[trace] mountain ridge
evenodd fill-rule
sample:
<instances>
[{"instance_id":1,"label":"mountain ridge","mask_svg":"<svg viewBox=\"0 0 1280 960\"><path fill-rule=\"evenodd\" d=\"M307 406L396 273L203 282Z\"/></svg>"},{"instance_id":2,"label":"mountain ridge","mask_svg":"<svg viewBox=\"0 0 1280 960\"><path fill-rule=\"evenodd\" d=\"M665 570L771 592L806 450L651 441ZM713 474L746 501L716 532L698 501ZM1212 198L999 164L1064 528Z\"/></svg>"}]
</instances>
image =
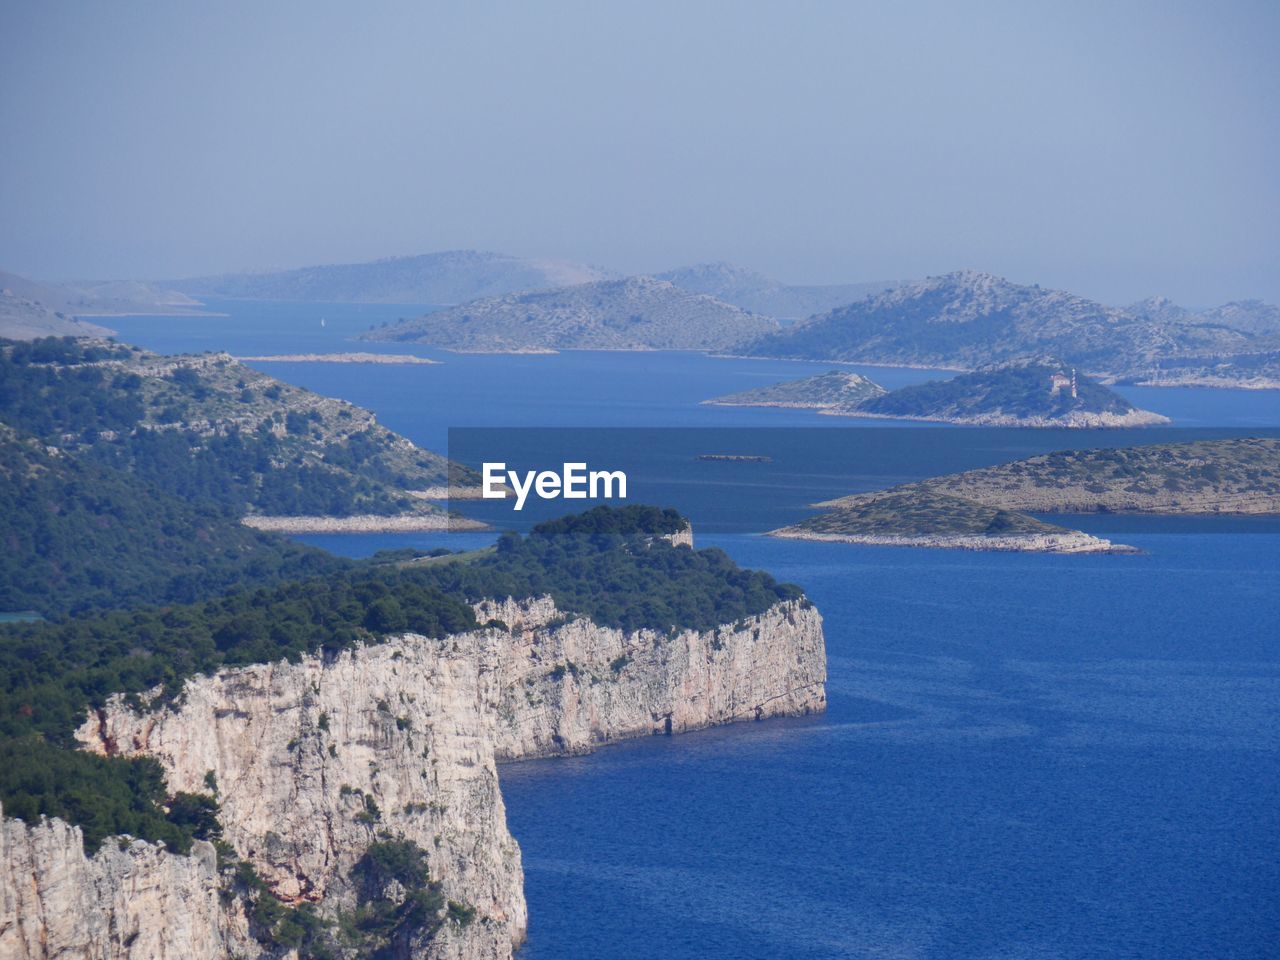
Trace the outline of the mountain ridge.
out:
<instances>
[{"instance_id":1,"label":"mountain ridge","mask_svg":"<svg viewBox=\"0 0 1280 960\"><path fill-rule=\"evenodd\" d=\"M691 293L667 281L639 275L549 290L518 293L478 300L375 329L362 335L362 339L423 343L460 352L549 352L564 349L611 350L719 350L778 327L776 320L748 312L704 294Z\"/></svg>"}]
</instances>

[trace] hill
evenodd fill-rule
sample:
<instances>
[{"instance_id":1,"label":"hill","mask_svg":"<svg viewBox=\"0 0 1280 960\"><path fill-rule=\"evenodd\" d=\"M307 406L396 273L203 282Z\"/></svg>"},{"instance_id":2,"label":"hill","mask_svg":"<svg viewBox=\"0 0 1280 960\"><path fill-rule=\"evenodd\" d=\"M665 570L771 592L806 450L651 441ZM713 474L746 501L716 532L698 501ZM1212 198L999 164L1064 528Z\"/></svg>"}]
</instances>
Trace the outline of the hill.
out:
<instances>
[{"instance_id":1,"label":"hill","mask_svg":"<svg viewBox=\"0 0 1280 960\"><path fill-rule=\"evenodd\" d=\"M139 282L90 282L59 284L40 282L0 270L0 337L12 339L32 339L44 336L107 336L113 331L77 318L145 314L198 314L200 304L182 294Z\"/></svg>"},{"instance_id":2,"label":"hill","mask_svg":"<svg viewBox=\"0 0 1280 960\"><path fill-rule=\"evenodd\" d=\"M872 397L851 407L836 407L828 412L850 415L998 426L1073 427L1123 427L1169 423L1165 416L1137 409L1119 394L1081 374L1059 361L1036 359L990 367L949 379L908 386L879 396Z\"/></svg>"},{"instance_id":3,"label":"hill","mask_svg":"<svg viewBox=\"0 0 1280 960\"><path fill-rule=\"evenodd\" d=\"M453 304L526 290L560 287L606 279L605 270L566 261L518 257L497 253L473 251L445 251L421 255L390 258L365 263L321 265L274 272L225 274L174 281L172 287L189 294L244 299L392 303Z\"/></svg>"},{"instance_id":4,"label":"hill","mask_svg":"<svg viewBox=\"0 0 1280 960\"><path fill-rule=\"evenodd\" d=\"M667 280L689 291L706 294L748 311L785 319L800 319L892 289L897 284L890 281L827 285L788 285L749 269L722 262L696 264L656 274L657 279Z\"/></svg>"},{"instance_id":5,"label":"hill","mask_svg":"<svg viewBox=\"0 0 1280 960\"><path fill-rule=\"evenodd\" d=\"M103 327L77 320L67 307L64 293L51 285L41 284L15 274L0 271L0 337L18 340L28 340L48 336L105 336L113 332Z\"/></svg>"},{"instance_id":6,"label":"hill","mask_svg":"<svg viewBox=\"0 0 1280 960\"><path fill-rule=\"evenodd\" d=\"M343 562L313 549L241 526L235 513L215 504L180 499L130 473L49 450L44 444L0 424L0 574L0 611L34 611L47 617L105 607L196 601L245 582L266 584L290 577L313 575L344 567Z\"/></svg>"},{"instance_id":7,"label":"hill","mask_svg":"<svg viewBox=\"0 0 1280 960\"><path fill-rule=\"evenodd\" d=\"M418 516L424 525L443 525L445 515L414 493L448 486L451 475L461 486L470 483L470 474L453 468L445 458L417 447L378 424L370 411L279 382L221 354L158 356L136 348L100 341L46 339L30 343L0 342L0 420L65 453L123 470L173 495L214 504L241 514L336 517L369 516Z\"/></svg>"},{"instance_id":8,"label":"hill","mask_svg":"<svg viewBox=\"0 0 1280 960\"><path fill-rule=\"evenodd\" d=\"M1142 319L1178 322L1188 324L1215 325L1257 336L1268 337L1280 336L1280 307L1257 300L1235 301L1205 310L1193 311L1162 297L1152 297L1129 306L1125 312Z\"/></svg>"},{"instance_id":9,"label":"hill","mask_svg":"<svg viewBox=\"0 0 1280 960\"><path fill-rule=\"evenodd\" d=\"M940 493L995 507L1044 513L1127 512L1173 514L1280 514L1280 438L1254 438L1198 441L1108 449L1068 450L895 487L894 491L906 493ZM864 495L853 495L819 505L840 508L859 502Z\"/></svg>"},{"instance_id":10,"label":"hill","mask_svg":"<svg viewBox=\"0 0 1280 960\"><path fill-rule=\"evenodd\" d=\"M777 321L744 311L707 295L690 293L669 282L646 277L631 277L551 290L484 299L368 331L363 339L419 342L462 352L542 352L566 349L622 350L721 350L778 328Z\"/></svg>"},{"instance_id":11,"label":"hill","mask_svg":"<svg viewBox=\"0 0 1280 960\"><path fill-rule=\"evenodd\" d=\"M1147 369L1169 357L1236 354L1246 352L1254 335L1225 326L1135 315L1064 292L1016 284L989 274L962 271L913 283L829 312L746 345L739 352L755 356L951 368L970 370L1031 355L1058 356L1084 370L1114 378Z\"/></svg>"},{"instance_id":12,"label":"hill","mask_svg":"<svg viewBox=\"0 0 1280 960\"><path fill-rule=\"evenodd\" d=\"M819 409L851 409L871 399L885 394L885 389L868 378L853 372L833 370L826 373L793 381L788 381L717 397L703 402L709 405L736 406L759 406Z\"/></svg>"},{"instance_id":13,"label":"hill","mask_svg":"<svg viewBox=\"0 0 1280 960\"><path fill-rule=\"evenodd\" d=\"M850 372L835 370L816 376L776 384L703 401L711 405L811 408L828 414L985 425L1049 427L1094 427L1135 426L1169 422L1164 416L1137 409L1120 395L1082 375L1069 366L1053 360L1038 359L998 365L945 380L932 381L888 392L866 377Z\"/></svg>"}]
</instances>

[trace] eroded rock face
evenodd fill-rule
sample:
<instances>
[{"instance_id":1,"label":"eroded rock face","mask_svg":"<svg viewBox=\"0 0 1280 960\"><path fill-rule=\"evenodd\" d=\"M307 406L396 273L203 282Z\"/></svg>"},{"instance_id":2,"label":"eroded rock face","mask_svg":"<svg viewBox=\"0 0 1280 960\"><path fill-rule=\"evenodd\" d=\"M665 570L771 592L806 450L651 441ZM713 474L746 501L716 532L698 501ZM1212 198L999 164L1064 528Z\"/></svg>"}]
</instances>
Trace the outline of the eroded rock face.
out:
<instances>
[{"instance_id":1,"label":"eroded rock face","mask_svg":"<svg viewBox=\"0 0 1280 960\"><path fill-rule=\"evenodd\" d=\"M80 829L53 818L29 825L17 819L0 820L0 956L7 960L220 960L230 957L258 957L260 950L237 903L224 906L219 897L215 852L210 844L196 841L190 857L169 853L160 845L136 841L107 841L91 859L84 854Z\"/></svg>"},{"instance_id":2,"label":"eroded rock face","mask_svg":"<svg viewBox=\"0 0 1280 960\"><path fill-rule=\"evenodd\" d=\"M643 630L627 633L579 619L562 622L550 598L522 602L484 603L476 608L481 622L492 618L508 624L511 636L488 635L488 697L496 705L495 751L500 760L584 752L608 742L645 735L683 732L731 722L819 712L825 709L826 660L821 616L808 601L782 602L760 615L710 631L685 630L672 634Z\"/></svg>"},{"instance_id":3,"label":"eroded rock face","mask_svg":"<svg viewBox=\"0 0 1280 960\"><path fill-rule=\"evenodd\" d=\"M825 657L820 615L806 600L779 604L759 616L711 631L625 632L560 615L550 598L477 604L480 621L499 620L503 625L437 640L411 635L329 656L239 668L189 680L177 701L140 713L116 697L77 731L84 748L111 755L152 755L164 766L170 790L204 792L217 785L225 836L285 902L317 901L327 913L354 902L349 870L381 831L415 841L429 852L431 875L443 884L445 896L477 907L477 920L466 926L446 923L424 954L432 958L508 958L525 933L526 915L519 848L507 830L496 760L586 752L612 740L825 709ZM112 866L63 868L80 849L78 832L56 822L36 828L7 820L0 903L34 947L20 958L257 956L240 917L217 915L216 878L200 858L176 857L150 844L134 843L125 854L109 841L100 854ZM117 927L101 904L118 903L130 910L135 899L155 933L144 953L101 931ZM141 862L186 892L146 897L138 892ZM91 915L65 934L54 916ZM77 938L103 946L40 948ZM57 835L62 845L28 839Z\"/></svg>"},{"instance_id":4,"label":"eroded rock face","mask_svg":"<svg viewBox=\"0 0 1280 960\"><path fill-rule=\"evenodd\" d=\"M523 936L526 922L519 849L506 826L494 757L491 712L482 698L476 633L436 640L410 635L385 644L348 650L327 661L320 657L239 668L188 681L178 702L150 713L135 713L118 699L87 722L77 734L86 748L109 754L154 756L164 766L170 790L205 791L209 772L218 788L225 839L253 864L277 896L286 902L324 902L326 910L355 903L349 871L381 830L416 842L429 853L431 876L442 883L446 897L477 907L478 919L464 929L448 923L432 943L429 956L445 958L506 957Z\"/></svg>"}]
</instances>

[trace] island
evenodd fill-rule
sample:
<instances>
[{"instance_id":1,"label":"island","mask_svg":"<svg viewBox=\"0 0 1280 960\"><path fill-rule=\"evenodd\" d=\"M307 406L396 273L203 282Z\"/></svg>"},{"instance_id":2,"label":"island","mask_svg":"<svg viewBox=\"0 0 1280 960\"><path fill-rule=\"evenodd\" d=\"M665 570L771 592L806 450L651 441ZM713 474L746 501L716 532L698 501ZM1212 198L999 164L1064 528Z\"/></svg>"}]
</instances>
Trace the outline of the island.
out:
<instances>
[{"instance_id":1,"label":"island","mask_svg":"<svg viewBox=\"0 0 1280 960\"><path fill-rule=\"evenodd\" d=\"M1280 437L1192 441L1117 448L1062 451L901 485L877 492L861 492L815 504L829 511L770 533L774 537L904 546L1073 553L1125 553L1134 549L1036 519L1028 513L1138 513L1180 515L1280 515Z\"/></svg>"},{"instance_id":2,"label":"island","mask_svg":"<svg viewBox=\"0 0 1280 960\"><path fill-rule=\"evenodd\" d=\"M669 282L640 276L485 298L377 328L362 335L364 340L423 343L457 352L478 353L520 353L568 350L722 350L780 327L776 320L746 311L708 295L689 292Z\"/></svg>"},{"instance_id":3,"label":"island","mask_svg":"<svg viewBox=\"0 0 1280 960\"><path fill-rule=\"evenodd\" d=\"M1117 448L1066 450L904 485L894 489L914 493L942 493L986 505L1042 513L1142 513L1176 515L1280 515L1280 438L1255 437L1154 444ZM845 508L862 497L858 494L817 504L824 507Z\"/></svg>"},{"instance_id":4,"label":"island","mask_svg":"<svg viewBox=\"0 0 1280 960\"><path fill-rule=\"evenodd\" d=\"M714 405L807 408L831 415L992 426L1099 428L1145 426L1170 422L1165 416L1136 408L1118 393L1098 383L1062 361L1050 358L1025 358L943 380L936 380L887 391L863 375L835 370L816 376L767 386L704 401Z\"/></svg>"},{"instance_id":5,"label":"island","mask_svg":"<svg viewBox=\"0 0 1280 960\"><path fill-rule=\"evenodd\" d=\"M866 401L886 394L884 388L867 377L849 371L831 370L826 373L793 381L787 381L722 396L703 401L706 405L733 406L753 406L826 410L841 409L853 409Z\"/></svg>"},{"instance_id":6,"label":"island","mask_svg":"<svg viewBox=\"0 0 1280 960\"><path fill-rule=\"evenodd\" d=\"M844 498L838 508L769 533L772 537L875 545L974 550L1067 553L1130 553L1135 549L1078 531L1043 522L1024 514L928 490L890 490Z\"/></svg>"},{"instance_id":7,"label":"island","mask_svg":"<svg viewBox=\"0 0 1280 960\"><path fill-rule=\"evenodd\" d=\"M889 291L841 306L739 346L734 352L746 356L833 362L971 370L1036 354L1060 357L1106 382L1160 381L1168 372L1184 381L1219 385L1266 386L1280 378L1280 367L1276 363L1276 339L1280 334L1280 308L1254 301L1236 302L1196 313L1157 298L1124 308L1108 306L1065 291L1014 282L985 272L962 270L897 286Z\"/></svg>"}]
</instances>

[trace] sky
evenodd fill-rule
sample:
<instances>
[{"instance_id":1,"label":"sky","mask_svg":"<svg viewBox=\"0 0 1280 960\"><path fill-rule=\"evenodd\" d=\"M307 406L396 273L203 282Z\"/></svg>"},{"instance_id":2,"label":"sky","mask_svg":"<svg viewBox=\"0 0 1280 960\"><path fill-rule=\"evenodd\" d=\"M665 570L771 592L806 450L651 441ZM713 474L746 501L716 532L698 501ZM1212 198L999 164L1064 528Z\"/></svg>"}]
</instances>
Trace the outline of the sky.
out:
<instances>
[{"instance_id":1,"label":"sky","mask_svg":"<svg viewBox=\"0 0 1280 960\"><path fill-rule=\"evenodd\" d=\"M1280 4L1273 2L781 2L429 2L391 3L0 0L0 268L43 279L161 278L363 260L449 249L482 249L576 260L629 272L652 272L692 262L726 259L796 283L905 279L971 267L1120 304L1157 293L1197 307L1252 296L1280 303Z\"/></svg>"}]
</instances>

